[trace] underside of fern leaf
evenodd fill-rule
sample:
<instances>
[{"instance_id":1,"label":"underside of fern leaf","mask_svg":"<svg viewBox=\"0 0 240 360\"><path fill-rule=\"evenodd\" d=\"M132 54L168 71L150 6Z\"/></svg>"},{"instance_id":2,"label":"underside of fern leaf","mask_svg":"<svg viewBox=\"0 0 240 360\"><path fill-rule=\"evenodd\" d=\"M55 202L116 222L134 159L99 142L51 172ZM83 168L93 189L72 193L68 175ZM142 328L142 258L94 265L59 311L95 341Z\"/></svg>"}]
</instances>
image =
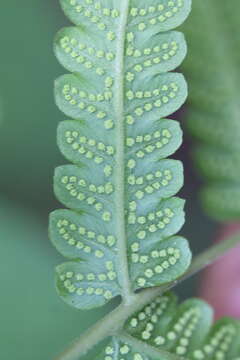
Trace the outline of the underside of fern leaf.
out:
<instances>
[{"instance_id":1,"label":"underside of fern leaf","mask_svg":"<svg viewBox=\"0 0 240 360\"><path fill-rule=\"evenodd\" d=\"M97 360L111 360L115 359L130 360L151 360L164 359L163 353L157 354L158 349L165 350L169 353L179 357L178 359L184 358L194 360L206 360L210 359L219 360L235 360L239 358L240 354L240 345L239 341L240 331L240 322L236 320L228 318L223 318L212 325L213 315L212 309L205 302L198 299L190 299L178 306L176 296L170 293L156 299L131 317L126 324L123 336L117 335L111 339L103 351L102 355L98 356ZM171 358L166 355L166 359Z\"/></svg>"},{"instance_id":2,"label":"underside of fern leaf","mask_svg":"<svg viewBox=\"0 0 240 360\"><path fill-rule=\"evenodd\" d=\"M190 88L188 126L197 143L194 150L194 159L206 183L202 192L203 205L210 215L218 220L233 221L240 218L240 157L239 153L240 147L240 114L238 85L239 73L239 16L240 4L238 0L225 1L211 0L196 1L194 3L191 18L184 29L189 41L190 55L184 65L184 70L191 75L189 79ZM205 31L198 31L204 27Z\"/></svg>"},{"instance_id":3,"label":"underside of fern leaf","mask_svg":"<svg viewBox=\"0 0 240 360\"><path fill-rule=\"evenodd\" d=\"M57 286L60 296L69 304L82 309L90 308L102 305L117 295L121 295L127 303L134 291L141 288L157 286L174 281L186 271L190 263L191 255L187 241L183 238L175 235L181 228L184 222L184 201L174 196L183 185L183 171L181 162L167 158L177 150L182 140L182 132L177 122L166 118L183 104L187 95L187 85L182 75L172 71L182 62L186 53L186 44L182 34L171 30L182 23L190 12L191 0L62 0L61 5L65 13L76 26L65 28L58 33L55 44L55 52L61 64L72 73L61 77L56 81L55 91L57 104L69 119L61 123L58 130L58 143L62 153L74 165L65 165L56 169L54 184L56 196L69 210L57 210L50 215L50 234L52 241L61 254L70 260L57 268Z\"/></svg>"}]
</instances>

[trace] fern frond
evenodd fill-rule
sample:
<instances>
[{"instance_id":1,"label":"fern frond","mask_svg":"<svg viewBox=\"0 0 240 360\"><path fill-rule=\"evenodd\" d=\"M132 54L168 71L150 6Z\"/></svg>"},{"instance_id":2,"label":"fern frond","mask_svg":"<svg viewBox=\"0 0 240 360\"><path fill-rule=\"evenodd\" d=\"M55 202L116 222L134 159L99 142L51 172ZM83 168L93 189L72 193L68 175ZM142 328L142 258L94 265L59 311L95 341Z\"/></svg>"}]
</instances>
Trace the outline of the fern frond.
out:
<instances>
[{"instance_id":1,"label":"fern frond","mask_svg":"<svg viewBox=\"0 0 240 360\"><path fill-rule=\"evenodd\" d=\"M50 233L52 241L62 255L71 260L57 267L57 286L60 296L68 303L78 308L90 308L102 305L117 295L121 295L128 303L135 290L171 282L184 273L190 264L191 256L187 241L183 238L175 235L181 228L184 222L184 201L174 196L183 185L183 170L180 161L165 158L174 153L181 144L182 134L178 122L164 118L178 109L187 97L187 85L182 75L171 71L182 62L186 53L186 44L182 33L170 30L183 22L190 10L191 0L150 0L146 1L140 0L61 0L62 8L76 26L65 28L58 33L55 44L55 53L61 64L73 73L60 77L56 82L55 90L57 105L69 117L75 119L62 122L58 130L58 142L61 152L75 165L64 165L56 169L54 187L57 198L71 210L57 210L51 214Z\"/></svg>"},{"instance_id":2,"label":"fern frond","mask_svg":"<svg viewBox=\"0 0 240 360\"><path fill-rule=\"evenodd\" d=\"M240 183L239 179L240 169L240 158L239 154L240 146L240 127L239 114L240 110L238 90L239 72L239 58L238 49L240 45L239 40L239 20L237 14L240 9L239 1L235 0L229 1L203 0L194 2L192 15L190 20L186 25L185 30L188 37L190 49L190 55L184 65L185 72L189 73L190 95L189 99L190 109L187 125L198 143L194 151L194 158L201 173L206 180L206 184L202 192L203 204L211 216L220 220L235 220L240 218Z\"/></svg>"},{"instance_id":3,"label":"fern frond","mask_svg":"<svg viewBox=\"0 0 240 360\"><path fill-rule=\"evenodd\" d=\"M164 358L164 356L155 357L151 349L161 350L165 350L169 353L179 357L194 360L212 359L231 360L239 358L240 354L240 346L239 342L240 328L240 322L229 318L223 318L212 325L213 317L213 312L211 307L203 301L198 299L190 299L177 306L177 298L170 293L156 299L131 317L125 325L125 332L132 336L126 337L124 342L122 337L115 336L104 349L102 356L98 357L99 360L111 360L116 359L133 360L148 360ZM136 338L145 344L145 348L139 342L137 347L135 342L130 340Z\"/></svg>"}]
</instances>

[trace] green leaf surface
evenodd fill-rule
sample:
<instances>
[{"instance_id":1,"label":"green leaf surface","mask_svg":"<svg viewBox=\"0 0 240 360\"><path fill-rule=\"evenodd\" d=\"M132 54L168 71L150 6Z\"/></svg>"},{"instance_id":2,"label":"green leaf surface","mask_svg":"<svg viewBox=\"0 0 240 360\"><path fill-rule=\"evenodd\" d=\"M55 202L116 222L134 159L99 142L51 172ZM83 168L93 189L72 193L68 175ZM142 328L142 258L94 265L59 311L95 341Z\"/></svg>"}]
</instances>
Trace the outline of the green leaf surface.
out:
<instances>
[{"instance_id":1,"label":"green leaf surface","mask_svg":"<svg viewBox=\"0 0 240 360\"><path fill-rule=\"evenodd\" d=\"M56 36L55 53L60 63L72 73L60 77L55 84L55 94L57 105L66 116L75 119L62 122L58 129L58 144L63 155L75 165L63 165L56 169L54 179L54 190L59 201L71 210L58 210L52 213L50 223L50 234L53 243L62 254L73 261L57 267L57 287L59 293L67 303L81 309L100 306L116 295L127 297L137 289L156 286L174 281L186 271L191 261L191 254L186 240L176 234L184 224L184 200L174 197L183 185L183 168L179 161L165 158L175 153L182 141L182 132L177 122L166 118L183 104L187 95L187 86L183 75L172 71L182 62L186 54L186 43L182 33L171 30L180 24L189 13L191 0L148 1L147 7L144 1L92 1L62 0L61 4L65 13L77 26L62 29Z\"/></svg>"},{"instance_id":2,"label":"green leaf surface","mask_svg":"<svg viewBox=\"0 0 240 360\"><path fill-rule=\"evenodd\" d=\"M130 3L128 27L133 31L144 31L149 33L147 34L157 33L161 31L167 31L180 25L185 20L189 13L191 8L191 1L175 0L171 3L167 0L148 0L147 6L145 0L132 0ZM121 13L118 0L102 0L95 3L91 0L84 2L80 0L61 0L61 3L63 10L68 18L75 24L80 26L84 29L91 27L97 32L101 31L102 33L106 34L115 24L116 19L118 19Z\"/></svg>"},{"instance_id":3,"label":"green leaf surface","mask_svg":"<svg viewBox=\"0 0 240 360\"><path fill-rule=\"evenodd\" d=\"M188 357L193 350L197 347L201 346L205 337L208 333L212 322L213 312L209 305L201 300L197 299L189 299L179 306L176 313L175 313L166 333L166 344L163 345L169 350L172 351L178 355Z\"/></svg>"},{"instance_id":4,"label":"green leaf surface","mask_svg":"<svg viewBox=\"0 0 240 360\"><path fill-rule=\"evenodd\" d=\"M240 326L239 321L233 319L227 318L223 318L215 324L206 338L205 342L201 348L196 348L192 354L192 358L197 360L202 359L233 359L239 357L240 353L239 339L240 331Z\"/></svg>"},{"instance_id":5,"label":"green leaf surface","mask_svg":"<svg viewBox=\"0 0 240 360\"><path fill-rule=\"evenodd\" d=\"M171 292L161 297L156 298L153 302L148 305L129 319L126 325L126 329L132 336L137 337L140 341L145 341L152 346L165 349L180 356L188 357L196 347L201 345L210 328L212 320L212 309L205 303L198 299L189 299L179 306L177 306L177 299Z\"/></svg>"},{"instance_id":6,"label":"green leaf surface","mask_svg":"<svg viewBox=\"0 0 240 360\"><path fill-rule=\"evenodd\" d=\"M108 261L106 267L110 268L108 269L104 268L101 264L94 263L94 272L91 264L80 262L69 262L62 264L57 267L57 286L59 294L63 297L66 302L77 308L84 308L86 309L98 306L102 306L108 300L119 294L119 287L116 281L116 273L112 267L112 262Z\"/></svg>"},{"instance_id":7,"label":"green leaf surface","mask_svg":"<svg viewBox=\"0 0 240 360\"><path fill-rule=\"evenodd\" d=\"M172 319L172 315L176 310L177 304L177 300L176 296L172 293L165 293L163 297L158 297L152 302L136 313L126 322L125 327L126 331L131 335L137 338L142 341L147 341L150 345L154 346L158 346L159 342L163 342L165 341L161 338L161 334L165 334L170 323Z\"/></svg>"},{"instance_id":8,"label":"green leaf surface","mask_svg":"<svg viewBox=\"0 0 240 360\"><path fill-rule=\"evenodd\" d=\"M106 346L103 352L96 358L99 360L116 360L120 359L129 360L156 360L158 359L157 355L155 356L149 355L148 352L145 352L137 346L130 341L125 341L120 338L116 336L109 341L109 342Z\"/></svg>"},{"instance_id":9,"label":"green leaf surface","mask_svg":"<svg viewBox=\"0 0 240 360\"><path fill-rule=\"evenodd\" d=\"M120 333L113 337L105 347L102 354L98 359L111 360L136 360L150 360L155 358L160 359L169 359L214 360L212 359L233 360L239 358L240 354L239 336L240 334L240 324L239 320L228 318L222 318L213 325L213 312L211 307L202 300L194 298L186 301L179 305L177 303L177 298L171 293L166 293L163 297L158 297L132 316L125 324L125 336ZM157 351L159 351L159 355L156 357Z\"/></svg>"}]
</instances>

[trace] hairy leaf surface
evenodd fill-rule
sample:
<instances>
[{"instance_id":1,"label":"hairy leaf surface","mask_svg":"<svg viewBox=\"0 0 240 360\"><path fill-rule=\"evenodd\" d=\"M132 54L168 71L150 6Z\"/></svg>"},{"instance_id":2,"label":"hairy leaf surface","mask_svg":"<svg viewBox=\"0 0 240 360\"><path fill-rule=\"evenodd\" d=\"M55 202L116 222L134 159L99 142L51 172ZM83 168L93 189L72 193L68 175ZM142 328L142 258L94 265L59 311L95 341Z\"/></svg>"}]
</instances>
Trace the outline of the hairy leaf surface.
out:
<instances>
[{"instance_id":1,"label":"hairy leaf surface","mask_svg":"<svg viewBox=\"0 0 240 360\"><path fill-rule=\"evenodd\" d=\"M166 118L183 104L187 95L187 85L182 75L172 71L182 62L186 54L186 44L182 33L171 30L183 22L190 10L191 0L150 0L146 1L124 0L61 0L62 8L69 18L76 26L62 29L56 36L55 53L61 64L72 73L61 76L55 83L55 93L57 105L69 119L60 124L58 130L58 142L61 152L73 165L60 166L55 170L54 189L57 197L69 210L57 210L51 214L50 233L52 241L59 251L71 261L57 267L57 286L59 293L66 302L78 308L90 308L102 305L117 295L127 296L132 291L142 288L156 286L173 281L184 273L190 264L191 255L186 239L175 235L181 228L184 222L184 201L175 196L183 184L183 168L179 161L167 158L177 150L182 140L182 132L177 122Z\"/></svg>"}]
</instances>

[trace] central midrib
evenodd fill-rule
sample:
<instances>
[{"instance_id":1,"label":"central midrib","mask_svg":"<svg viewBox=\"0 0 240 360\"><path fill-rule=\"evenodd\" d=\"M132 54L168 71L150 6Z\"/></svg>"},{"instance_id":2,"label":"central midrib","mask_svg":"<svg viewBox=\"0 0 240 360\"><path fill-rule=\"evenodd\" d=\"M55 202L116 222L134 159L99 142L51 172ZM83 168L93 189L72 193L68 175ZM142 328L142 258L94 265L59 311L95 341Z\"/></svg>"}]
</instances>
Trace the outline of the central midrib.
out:
<instances>
[{"instance_id":1,"label":"central midrib","mask_svg":"<svg viewBox=\"0 0 240 360\"><path fill-rule=\"evenodd\" d=\"M114 104L114 108L116 125L116 159L115 182L116 190L115 188L116 220L116 230L118 254L118 277L122 290L122 295L123 299L126 303L130 302L133 294L131 288L131 284L129 276L129 271L127 253L127 240L125 218L125 153L124 149L125 145L124 105L124 66L125 44L127 22L128 20L129 4L130 0L121 0L120 16L119 25L117 29L116 51L115 72Z\"/></svg>"}]
</instances>

